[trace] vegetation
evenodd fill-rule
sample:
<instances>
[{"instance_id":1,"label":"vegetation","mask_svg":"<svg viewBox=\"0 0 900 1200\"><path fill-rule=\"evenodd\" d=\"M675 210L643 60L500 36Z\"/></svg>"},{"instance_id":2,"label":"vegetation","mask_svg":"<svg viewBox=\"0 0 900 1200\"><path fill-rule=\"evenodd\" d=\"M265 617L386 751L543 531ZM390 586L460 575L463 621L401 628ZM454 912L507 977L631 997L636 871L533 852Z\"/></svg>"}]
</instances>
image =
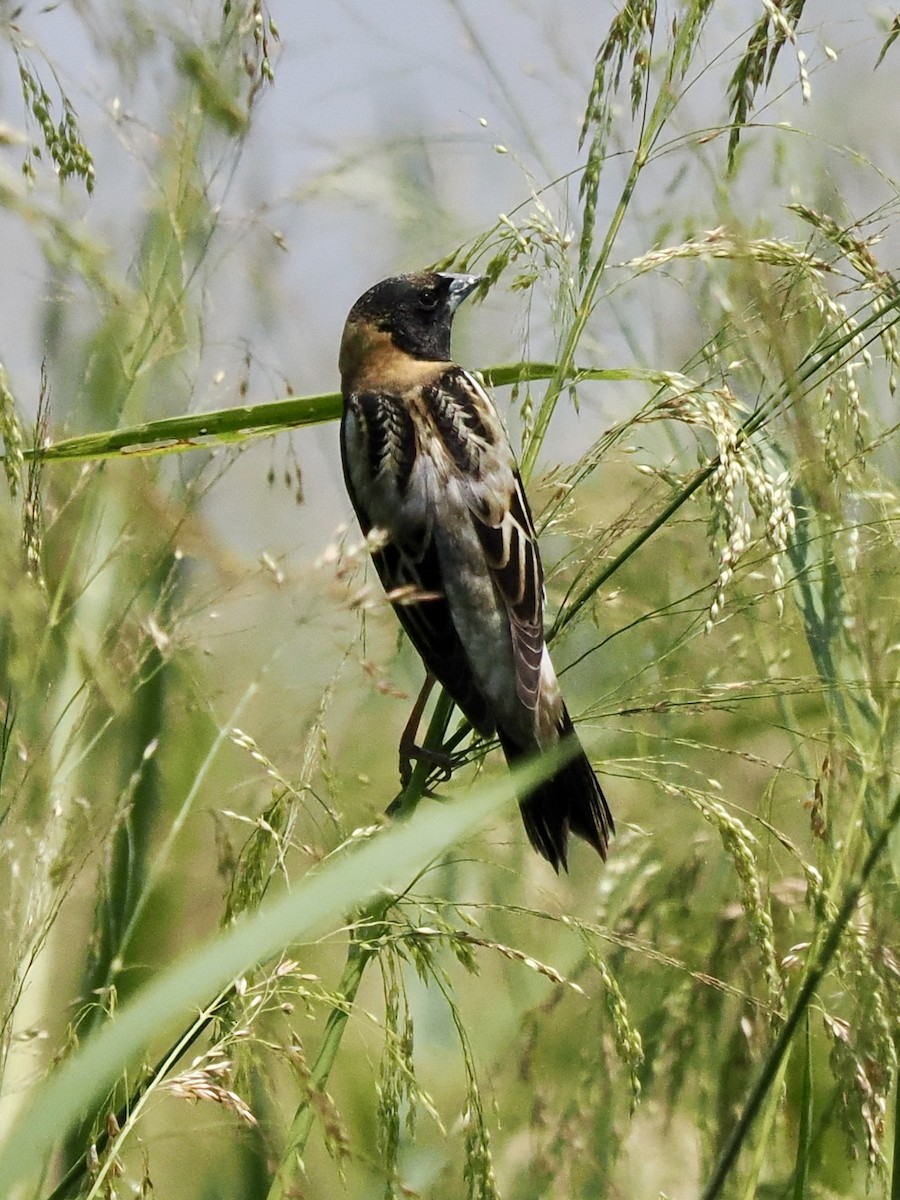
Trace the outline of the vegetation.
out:
<instances>
[{"instance_id":1,"label":"vegetation","mask_svg":"<svg viewBox=\"0 0 900 1200\"><path fill-rule=\"evenodd\" d=\"M606 6L593 55L574 65L548 52L541 69L559 89L580 87L585 117L557 175L492 50L498 25L450 0L434 9L462 30L479 86L506 99L506 133L469 149L476 163L504 159L519 201L476 228L426 171L430 131L340 148L286 203L295 214L340 183L397 252L382 274L434 260L490 276L488 304L459 320L460 358L485 370L514 434L543 538L552 639L568 700L616 815L618 833L605 868L583 847L561 880L527 848L500 756L465 730L443 696L430 709L426 742L454 752L450 783L418 764L391 821L382 815L396 795L396 745L421 671L381 596L356 529L338 524L336 439L314 439L340 413L333 368L295 395L289 331L312 347L318 307L345 291L338 246L296 314L283 301L284 239L257 155L281 81L275 5L211 1L152 29L137 8L66 14L109 73L92 117L39 39L54 11L3 16L4 52L23 100L5 95L1 220L40 259L42 367L0 371L0 424L7 495L0 509L0 804L3 906L0 1193L20 1197L448 1196L897 1197L900 815L898 319L898 192L893 74L900 19L834 24L805 0L630 0ZM341 300L339 310L379 276L380 249ZM147 79L166 84L164 112L142 113ZM509 333L525 312L528 319L515 363Z\"/></svg>"}]
</instances>

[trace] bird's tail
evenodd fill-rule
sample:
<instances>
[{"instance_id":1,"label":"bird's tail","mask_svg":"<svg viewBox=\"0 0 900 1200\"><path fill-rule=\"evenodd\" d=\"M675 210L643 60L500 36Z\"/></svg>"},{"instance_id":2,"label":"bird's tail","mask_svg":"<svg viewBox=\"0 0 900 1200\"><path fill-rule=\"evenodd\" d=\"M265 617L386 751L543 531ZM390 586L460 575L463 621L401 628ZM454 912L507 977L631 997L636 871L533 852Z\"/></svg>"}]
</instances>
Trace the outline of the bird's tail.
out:
<instances>
[{"instance_id":1,"label":"bird's tail","mask_svg":"<svg viewBox=\"0 0 900 1200\"><path fill-rule=\"evenodd\" d=\"M613 818L597 778L584 751L579 742L567 710L563 707L559 728L560 740L575 743L569 746L570 756L554 775L533 786L520 800L520 809L527 834L534 849L549 861L556 871L567 868L568 839L570 832L588 842L605 861L610 839L614 832ZM504 753L510 766L534 753L514 743L502 731L498 731Z\"/></svg>"}]
</instances>

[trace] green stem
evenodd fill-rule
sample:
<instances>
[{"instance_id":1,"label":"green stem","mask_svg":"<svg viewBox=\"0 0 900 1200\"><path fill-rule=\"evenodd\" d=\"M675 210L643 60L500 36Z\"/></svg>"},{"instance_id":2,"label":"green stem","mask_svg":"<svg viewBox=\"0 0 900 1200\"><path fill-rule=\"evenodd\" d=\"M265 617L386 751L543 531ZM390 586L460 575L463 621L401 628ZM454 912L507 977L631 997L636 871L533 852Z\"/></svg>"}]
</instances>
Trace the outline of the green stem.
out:
<instances>
[{"instance_id":1,"label":"green stem","mask_svg":"<svg viewBox=\"0 0 900 1200\"><path fill-rule=\"evenodd\" d=\"M288 1136L286 1147L268 1193L267 1200L283 1200L294 1193L290 1190L297 1170L302 1168L302 1159L315 1116L312 1099L325 1089L337 1056L350 1014L367 966L377 952L376 940L372 934L372 925L382 921L394 898L381 897L359 914L348 948L347 959L338 987L338 998L327 1020L323 1041L310 1074L305 1095L297 1109ZM391 807L398 818L410 816L424 793L434 764L422 757L416 763L409 782ZM442 689L435 706L424 742L426 749L437 749L441 747L453 708L453 700Z\"/></svg>"},{"instance_id":2,"label":"green stem","mask_svg":"<svg viewBox=\"0 0 900 1200\"><path fill-rule=\"evenodd\" d=\"M426 792L430 777L434 770L434 764L426 755L417 759L409 781L390 807L389 811L391 815L400 818L411 816L418 803ZM444 746L444 740L454 705L453 699L441 688L423 744L425 750L440 751Z\"/></svg>"},{"instance_id":3,"label":"green stem","mask_svg":"<svg viewBox=\"0 0 900 1200\"><path fill-rule=\"evenodd\" d=\"M257 404L163 418L117 429L76 436L22 451L26 459L40 458L42 462L65 461L97 461L114 458L157 456L208 448L215 444L241 441L290 429L319 424L339 418L341 411L340 393L322 393L303 397L289 397ZM521 362L485 368L483 375L490 386L506 386L519 382L551 378L557 367L554 363ZM579 371L581 377L613 380L633 376L628 372L612 369Z\"/></svg>"},{"instance_id":4,"label":"green stem","mask_svg":"<svg viewBox=\"0 0 900 1200\"><path fill-rule=\"evenodd\" d=\"M559 397L565 385L575 374L574 359L582 335L593 308L595 294L614 242L623 221L640 172L646 161L645 155L639 150L632 163L632 167L593 269L582 294L580 301L540 407L520 464L523 479L527 480L533 471Z\"/></svg>"},{"instance_id":5,"label":"green stem","mask_svg":"<svg viewBox=\"0 0 900 1200\"><path fill-rule=\"evenodd\" d=\"M900 1200L900 1081L895 1081L895 1109L892 1163L891 1186L890 1196L892 1200ZM900 1045L898 1045L898 1054L900 1054Z\"/></svg>"},{"instance_id":6,"label":"green stem","mask_svg":"<svg viewBox=\"0 0 900 1200\"><path fill-rule=\"evenodd\" d=\"M381 898L361 912L356 922L363 932L352 935L344 971L338 986L338 999L327 1020L323 1042L309 1078L307 1095L297 1109L288 1138L288 1147L270 1190L269 1200L290 1195L285 1189L294 1170L294 1161L302 1157L314 1118L311 1097L324 1089L335 1061L347 1022L367 965L376 952L370 927L382 919L392 900ZM186 1030L131 1093L116 1115L116 1125L123 1130L140 1108L142 1099L167 1075L177 1061L196 1041L231 995L230 989L217 998L204 1014ZM443 691L439 697L426 734L425 745L430 748L440 748L454 704ZM90 1167L89 1156L85 1154L72 1164L46 1200L64 1200L81 1185ZM423 760L417 763L410 782L402 794L402 813L409 816L424 793L433 765ZM102 1156L111 1139L107 1127L99 1132L93 1148Z\"/></svg>"},{"instance_id":7,"label":"green stem","mask_svg":"<svg viewBox=\"0 0 900 1200\"><path fill-rule=\"evenodd\" d=\"M805 1015L805 1051L800 1106L800 1117L798 1133L798 1148L793 1190L794 1200L805 1200L809 1193L809 1175L813 1122L813 1096L812 1041L809 1011Z\"/></svg>"},{"instance_id":8,"label":"green stem","mask_svg":"<svg viewBox=\"0 0 900 1200\"><path fill-rule=\"evenodd\" d=\"M99 1131L89 1151L73 1162L46 1200L64 1200L80 1187L92 1167L92 1152L102 1158L112 1138L111 1129L117 1129L123 1132L132 1127L138 1114L142 1110L145 1099L155 1087L175 1066L180 1058L193 1046L215 1018L217 1013L231 995L230 988L216 999L192 1024L165 1053L132 1091L117 1111L114 1120L106 1122Z\"/></svg>"},{"instance_id":9,"label":"green stem","mask_svg":"<svg viewBox=\"0 0 900 1200\"><path fill-rule=\"evenodd\" d=\"M649 160L654 145L679 99L675 84L675 74L682 64L696 34L691 22L682 21L677 31L672 51L667 60L667 67L651 111L644 120L629 172L597 257L581 295L572 324L568 331L556 368L542 402L521 464L523 477L527 480L534 468L559 397L567 381L573 377L575 353L594 306L599 285L630 204L641 173ZM646 69L649 82L650 62L649 56Z\"/></svg>"},{"instance_id":10,"label":"green stem","mask_svg":"<svg viewBox=\"0 0 900 1200\"><path fill-rule=\"evenodd\" d=\"M879 312L872 313L854 328L840 333L830 342L821 342L802 359L793 378L749 415L738 430L738 443L745 441L760 429L788 400L792 391L811 382L818 373L829 366L836 370L841 364L834 361L858 336L866 334L866 346L884 331L880 324L888 314L894 314L889 322L884 322L884 329L898 322L896 314L900 309L900 299L896 299ZM645 529L641 530L616 557L593 574L571 603L564 602L548 637L548 641L566 627L598 589L707 481L721 462L717 456L706 464Z\"/></svg>"},{"instance_id":11,"label":"green stem","mask_svg":"<svg viewBox=\"0 0 900 1200\"><path fill-rule=\"evenodd\" d=\"M898 794L885 822L871 845L859 876L845 891L843 902L821 945L815 961L806 976L782 1028L750 1092L746 1105L725 1146L708 1183L701 1196L701 1200L717 1200L749 1134L754 1121L776 1077L798 1027L805 1015L812 999L823 978L869 879L892 834L900 819L900 794Z\"/></svg>"},{"instance_id":12,"label":"green stem","mask_svg":"<svg viewBox=\"0 0 900 1200\"><path fill-rule=\"evenodd\" d=\"M308 1081L306 1094L297 1110L288 1135L287 1145L268 1192L268 1200L281 1200L293 1194L292 1183L297 1169L302 1169L302 1158L315 1115L312 1103L313 1096L324 1090L335 1062L350 1013L363 978L366 967L376 951L373 943L360 940L359 933L351 935L346 964L338 988L339 999L329 1014L321 1047ZM382 899L367 908L363 919L367 924L382 919L390 902Z\"/></svg>"},{"instance_id":13,"label":"green stem","mask_svg":"<svg viewBox=\"0 0 900 1200\"><path fill-rule=\"evenodd\" d=\"M547 637L548 642L558 635L574 618L583 606L605 582L610 577L703 485L719 464L717 458L700 471L690 483L678 493L653 521L639 532L618 555L594 574L575 599L561 610Z\"/></svg>"}]
</instances>

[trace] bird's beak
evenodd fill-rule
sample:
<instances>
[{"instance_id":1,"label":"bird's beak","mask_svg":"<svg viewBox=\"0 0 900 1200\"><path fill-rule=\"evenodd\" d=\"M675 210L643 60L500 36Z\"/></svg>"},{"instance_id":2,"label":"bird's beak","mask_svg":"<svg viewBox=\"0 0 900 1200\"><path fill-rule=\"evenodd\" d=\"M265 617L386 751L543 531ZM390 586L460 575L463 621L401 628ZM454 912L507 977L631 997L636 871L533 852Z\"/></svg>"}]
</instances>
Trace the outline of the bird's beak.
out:
<instances>
[{"instance_id":1,"label":"bird's beak","mask_svg":"<svg viewBox=\"0 0 900 1200\"><path fill-rule=\"evenodd\" d=\"M439 273L442 278L450 281L448 302L451 313L455 312L465 299L481 284L486 280L486 276L478 276L463 274Z\"/></svg>"}]
</instances>

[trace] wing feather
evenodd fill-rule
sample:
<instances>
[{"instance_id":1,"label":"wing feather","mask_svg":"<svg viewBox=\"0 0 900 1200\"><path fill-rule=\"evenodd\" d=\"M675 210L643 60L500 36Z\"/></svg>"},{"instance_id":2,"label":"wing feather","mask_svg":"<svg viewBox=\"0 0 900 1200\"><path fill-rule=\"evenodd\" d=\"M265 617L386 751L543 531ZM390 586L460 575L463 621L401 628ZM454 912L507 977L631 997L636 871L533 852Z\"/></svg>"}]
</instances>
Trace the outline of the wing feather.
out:
<instances>
[{"instance_id":1,"label":"wing feather","mask_svg":"<svg viewBox=\"0 0 900 1200\"><path fill-rule=\"evenodd\" d=\"M388 596L400 592L403 598L393 603L396 615L426 667L442 684L471 723L487 737L494 732L494 723L486 700L477 685L445 595L440 561L430 529L424 527L415 532L405 530L401 543L391 529L392 539L372 554L373 563ZM379 429L379 417L387 412L397 424L395 412L385 401L365 403L354 396L346 408L361 415L366 453L362 456L369 473L369 480L364 476L360 487L356 487L350 462L346 411L341 428L341 451L346 486L364 536L368 536L375 523L364 499L367 484L382 468L388 434ZM409 439L401 439L404 444L404 456L397 456L403 468L398 474L398 488L405 488L412 472L416 446L407 449Z\"/></svg>"},{"instance_id":2,"label":"wing feather","mask_svg":"<svg viewBox=\"0 0 900 1200\"><path fill-rule=\"evenodd\" d=\"M440 564L433 540L429 537L415 547L398 547L393 541L371 555L384 588L389 594L397 588L409 593L409 598L394 604L395 613L426 667L445 688L474 727L487 736L493 733L494 723L485 698L477 686L463 645L456 628L449 603L444 595ZM417 594L428 598L416 601Z\"/></svg>"},{"instance_id":3,"label":"wing feather","mask_svg":"<svg viewBox=\"0 0 900 1200\"><path fill-rule=\"evenodd\" d=\"M438 387L443 398L438 410L443 414L455 407L455 420L448 416L440 423L455 433L462 423L477 451L480 470L466 475L468 506L493 582L508 611L514 653L517 692L521 702L534 711L540 695L541 664L544 647L543 622L543 573L533 521L515 459L490 397L472 375L457 367L442 378ZM451 452L458 465L461 455L457 449ZM446 440L455 443L455 438L448 435Z\"/></svg>"}]
</instances>

